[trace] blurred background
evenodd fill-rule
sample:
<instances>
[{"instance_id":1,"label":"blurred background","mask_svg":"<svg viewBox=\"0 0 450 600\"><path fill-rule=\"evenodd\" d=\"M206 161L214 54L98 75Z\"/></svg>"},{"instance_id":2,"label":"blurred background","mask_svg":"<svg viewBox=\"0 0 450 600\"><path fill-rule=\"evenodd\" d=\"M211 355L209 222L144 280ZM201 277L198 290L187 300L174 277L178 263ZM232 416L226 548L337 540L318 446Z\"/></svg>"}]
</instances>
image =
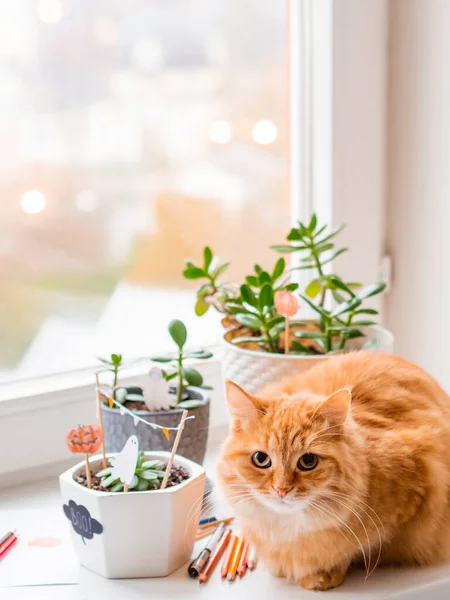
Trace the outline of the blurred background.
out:
<instances>
[{"instance_id":1,"label":"blurred background","mask_svg":"<svg viewBox=\"0 0 450 600\"><path fill-rule=\"evenodd\" d=\"M0 0L0 383L94 365L96 356L117 351L129 358L149 354L167 345L166 326L171 317L185 319L191 331L191 343L216 343L220 326L216 319L197 320L193 312L193 289L181 276L185 257L200 261L202 247L208 243L221 258L232 262L228 275L232 280L247 273L256 261L270 266L275 257L267 246L283 241L290 219L287 177L288 119L286 6L282 0L95 0Z\"/></svg>"}]
</instances>

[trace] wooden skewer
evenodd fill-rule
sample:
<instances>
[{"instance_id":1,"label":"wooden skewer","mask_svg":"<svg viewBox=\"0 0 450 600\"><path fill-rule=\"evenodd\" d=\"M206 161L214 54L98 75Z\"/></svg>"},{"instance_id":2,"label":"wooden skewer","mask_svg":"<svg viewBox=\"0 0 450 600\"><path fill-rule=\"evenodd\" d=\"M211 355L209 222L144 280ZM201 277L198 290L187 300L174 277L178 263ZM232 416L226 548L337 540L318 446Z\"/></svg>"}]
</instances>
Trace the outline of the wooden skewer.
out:
<instances>
[{"instance_id":1,"label":"wooden skewer","mask_svg":"<svg viewBox=\"0 0 450 600\"><path fill-rule=\"evenodd\" d=\"M289 329L290 325L289 318L287 315L285 318L285 334L284 338L285 346L285 355L289 354L290 344L290 336Z\"/></svg>"},{"instance_id":2,"label":"wooden skewer","mask_svg":"<svg viewBox=\"0 0 450 600\"><path fill-rule=\"evenodd\" d=\"M89 459L89 454L87 453L85 454L86 466L85 464L86 470L86 475L88 487L90 490L92 487L92 479L90 466Z\"/></svg>"},{"instance_id":3,"label":"wooden skewer","mask_svg":"<svg viewBox=\"0 0 450 600\"><path fill-rule=\"evenodd\" d=\"M127 483L124 483L124 490L122 491L126 492L124 493L129 492L129 487Z\"/></svg>"},{"instance_id":4,"label":"wooden skewer","mask_svg":"<svg viewBox=\"0 0 450 600\"><path fill-rule=\"evenodd\" d=\"M209 528L210 527L215 527L223 523L227 524L231 523L234 519L234 517L230 517L224 519L218 520L210 523L206 523L202 525L198 525L200 530Z\"/></svg>"},{"instance_id":5,"label":"wooden skewer","mask_svg":"<svg viewBox=\"0 0 450 600\"><path fill-rule=\"evenodd\" d=\"M101 395L99 389L99 376L98 371L95 375L96 379L96 385L97 407L98 415L102 436L102 442L101 446L102 456L102 461L103 469L108 467L108 463L106 458L104 437L103 418L103 413L101 405Z\"/></svg>"},{"instance_id":6,"label":"wooden skewer","mask_svg":"<svg viewBox=\"0 0 450 600\"><path fill-rule=\"evenodd\" d=\"M185 421L188 415L188 410L183 410L182 416L180 424L174 443L170 457L168 462L163 480L160 489L161 490L165 489L169 478L173 463L174 458L184 429Z\"/></svg>"}]
</instances>

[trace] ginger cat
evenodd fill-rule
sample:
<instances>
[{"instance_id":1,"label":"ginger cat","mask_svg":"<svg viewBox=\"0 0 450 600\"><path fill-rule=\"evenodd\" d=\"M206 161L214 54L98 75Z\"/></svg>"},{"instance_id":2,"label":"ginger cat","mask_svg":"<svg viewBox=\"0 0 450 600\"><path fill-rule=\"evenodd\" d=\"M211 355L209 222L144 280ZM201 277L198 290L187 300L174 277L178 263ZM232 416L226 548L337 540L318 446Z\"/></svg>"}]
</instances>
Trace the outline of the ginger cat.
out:
<instances>
[{"instance_id":1,"label":"ginger cat","mask_svg":"<svg viewBox=\"0 0 450 600\"><path fill-rule=\"evenodd\" d=\"M223 449L218 468L219 478L227 498L240 522L243 534L256 546L259 555L273 574L294 580L307 590L326 590L342 583L351 564L363 564L369 574L381 563L428 565L450 560L450 399L431 377L418 367L394 356L359 351L333 357L302 374L268 386L255 398L231 382L227 382L227 397L234 425Z\"/></svg>"}]
</instances>

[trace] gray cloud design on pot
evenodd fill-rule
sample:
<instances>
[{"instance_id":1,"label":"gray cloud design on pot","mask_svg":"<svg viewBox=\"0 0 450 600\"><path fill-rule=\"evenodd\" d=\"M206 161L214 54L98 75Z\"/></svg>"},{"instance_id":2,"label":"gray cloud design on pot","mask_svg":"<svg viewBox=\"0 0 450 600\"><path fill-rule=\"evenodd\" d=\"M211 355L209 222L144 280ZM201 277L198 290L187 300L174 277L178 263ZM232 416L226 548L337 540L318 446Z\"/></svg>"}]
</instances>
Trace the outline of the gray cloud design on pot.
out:
<instances>
[{"instance_id":1,"label":"gray cloud design on pot","mask_svg":"<svg viewBox=\"0 0 450 600\"><path fill-rule=\"evenodd\" d=\"M84 544L86 539L90 540L94 538L94 534L102 534L103 530L103 526L96 519L92 518L87 508L83 505L79 505L72 500L69 500L69 503L63 505L63 509L66 516L71 522L74 530L78 535L80 535Z\"/></svg>"}]
</instances>

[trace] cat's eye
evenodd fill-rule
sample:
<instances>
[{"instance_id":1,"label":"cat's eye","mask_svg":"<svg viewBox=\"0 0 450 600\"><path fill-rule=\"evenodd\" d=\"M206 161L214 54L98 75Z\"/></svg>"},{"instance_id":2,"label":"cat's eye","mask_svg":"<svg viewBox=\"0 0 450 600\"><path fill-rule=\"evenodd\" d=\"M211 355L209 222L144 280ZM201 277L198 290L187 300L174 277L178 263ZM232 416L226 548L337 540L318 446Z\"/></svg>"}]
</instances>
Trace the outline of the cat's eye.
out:
<instances>
[{"instance_id":1,"label":"cat's eye","mask_svg":"<svg viewBox=\"0 0 450 600\"><path fill-rule=\"evenodd\" d=\"M259 468L268 468L272 465L269 455L263 452L259 451L258 451L253 454L251 458L254 465Z\"/></svg>"},{"instance_id":2,"label":"cat's eye","mask_svg":"<svg viewBox=\"0 0 450 600\"><path fill-rule=\"evenodd\" d=\"M318 456L312 453L303 454L299 459L297 463L297 468L303 471L313 470L317 466L318 462Z\"/></svg>"}]
</instances>

